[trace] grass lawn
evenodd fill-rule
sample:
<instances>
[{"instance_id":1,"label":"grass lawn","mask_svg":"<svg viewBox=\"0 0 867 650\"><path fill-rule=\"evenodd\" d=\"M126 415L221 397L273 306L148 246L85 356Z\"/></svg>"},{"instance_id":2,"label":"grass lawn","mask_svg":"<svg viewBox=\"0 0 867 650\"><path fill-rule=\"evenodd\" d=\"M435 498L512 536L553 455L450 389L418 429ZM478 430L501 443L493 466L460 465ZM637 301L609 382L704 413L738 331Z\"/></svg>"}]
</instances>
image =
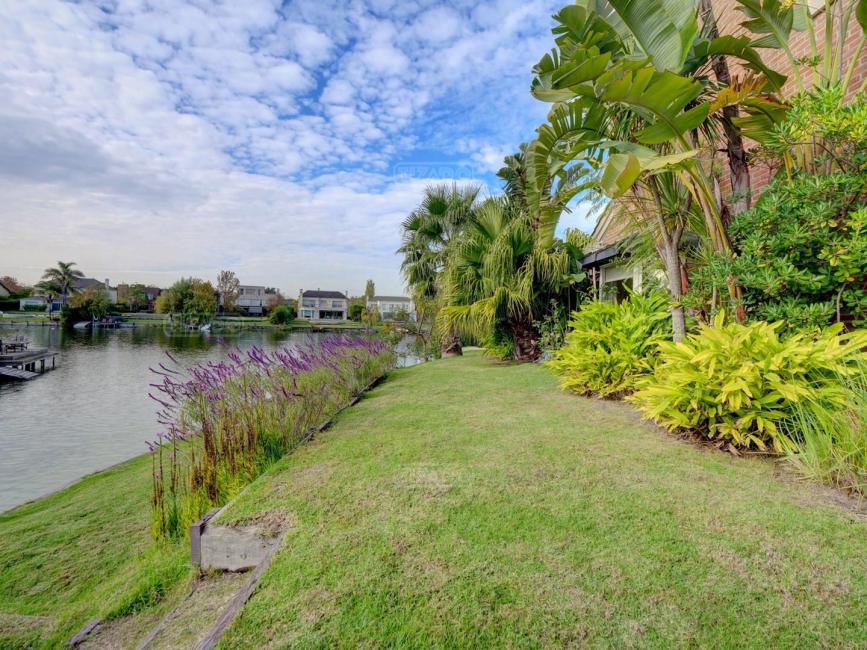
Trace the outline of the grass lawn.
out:
<instances>
[{"instance_id":1,"label":"grass lawn","mask_svg":"<svg viewBox=\"0 0 867 650\"><path fill-rule=\"evenodd\" d=\"M141 611L143 630L152 625L172 599L187 587L189 574L187 546L152 544L149 532L150 518L150 457L143 456L99 474L93 475L54 495L0 514L0 648L60 647L85 623L94 618L113 618Z\"/></svg>"},{"instance_id":2,"label":"grass lawn","mask_svg":"<svg viewBox=\"0 0 867 650\"><path fill-rule=\"evenodd\" d=\"M477 354L399 370L314 442L290 456L250 487L222 518L231 522L280 510L294 526L260 587L223 641L223 647L533 647L550 646L855 647L867 640L867 522L836 504L822 488L778 478L773 462L727 455L679 441L641 423L621 404L593 402L558 392L554 378L540 367L500 365Z\"/></svg>"},{"instance_id":3,"label":"grass lawn","mask_svg":"<svg viewBox=\"0 0 867 650\"><path fill-rule=\"evenodd\" d=\"M220 515L223 522L265 518L290 523L285 542L257 591L221 643L224 648L294 647L561 647L565 646L858 647L867 639L867 521L838 504L827 489L779 476L776 464L754 458L737 458L672 438L644 424L623 404L591 401L558 392L555 379L543 367L500 364L475 354L399 370L356 405L339 416L334 426L261 477ZM0 648L58 647L92 617L113 618L124 635L119 647L132 647L189 587L186 545L153 546L149 537L150 460L142 457L85 480L53 496L0 515Z\"/></svg>"}]
</instances>

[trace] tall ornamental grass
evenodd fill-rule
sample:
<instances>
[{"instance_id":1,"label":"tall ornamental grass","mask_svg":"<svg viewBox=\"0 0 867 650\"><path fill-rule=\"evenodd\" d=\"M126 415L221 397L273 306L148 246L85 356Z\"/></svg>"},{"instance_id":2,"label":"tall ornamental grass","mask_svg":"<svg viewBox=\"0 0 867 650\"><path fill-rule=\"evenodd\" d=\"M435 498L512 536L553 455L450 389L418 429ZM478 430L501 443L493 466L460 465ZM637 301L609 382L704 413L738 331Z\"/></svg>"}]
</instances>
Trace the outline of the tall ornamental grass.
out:
<instances>
[{"instance_id":1,"label":"tall ornamental grass","mask_svg":"<svg viewBox=\"0 0 867 650\"><path fill-rule=\"evenodd\" d=\"M794 414L782 422L781 426L796 443L796 448L788 454L789 461L805 476L836 485L852 493L867 495L867 364L862 364L856 373L837 378L846 391L845 403L833 406L813 401L804 401L794 404Z\"/></svg>"},{"instance_id":2,"label":"tall ornamental grass","mask_svg":"<svg viewBox=\"0 0 867 650\"><path fill-rule=\"evenodd\" d=\"M152 531L155 538L180 538L187 534L190 525L213 507L221 506L298 444L371 383L395 366L395 353L382 341L334 336L300 349L284 349L269 353L257 347L228 354L227 361L197 365L183 371L170 355L174 367L163 364L151 370L160 377L150 396L162 406L157 419L164 429L150 445L153 461Z\"/></svg>"}]
</instances>

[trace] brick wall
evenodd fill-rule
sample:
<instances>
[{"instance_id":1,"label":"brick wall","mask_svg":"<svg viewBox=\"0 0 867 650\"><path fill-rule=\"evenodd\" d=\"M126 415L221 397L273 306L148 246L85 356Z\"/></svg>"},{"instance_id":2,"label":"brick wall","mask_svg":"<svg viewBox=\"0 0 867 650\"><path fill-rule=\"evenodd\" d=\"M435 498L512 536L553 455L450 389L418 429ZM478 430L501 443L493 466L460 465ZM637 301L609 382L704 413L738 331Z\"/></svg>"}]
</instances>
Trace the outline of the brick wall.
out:
<instances>
[{"instance_id":1,"label":"brick wall","mask_svg":"<svg viewBox=\"0 0 867 650\"><path fill-rule=\"evenodd\" d=\"M734 0L711 0L720 35L751 35L739 25L747 18L735 8L740 5ZM789 77L783 88L783 96L790 97L796 90L787 56L781 49L758 49L764 62L773 69L785 74ZM754 202L776 171L765 163L757 161L750 165L750 181ZM842 59L842 75L846 71L863 33L853 14L848 26ZM615 244L623 235L624 225L613 218L606 224L601 224L594 236L604 246ZM715 167L721 172L718 176L722 196L727 199L731 194L729 168L726 153L718 151L715 155ZM857 90L867 77L867 48L864 48L854 70L849 89L850 96ZM795 58L811 56L808 32L794 32L790 44ZM823 8L815 14L813 19L818 49L821 55L825 26L825 13ZM742 78L751 72L741 66L738 61L729 59L729 67L732 77ZM806 86L810 85L813 73L809 67L804 66L799 70ZM835 39L839 31L839 18L834 5L831 10L835 13ZM747 141L747 149L754 147L755 143ZM817 0L817 4L825 5Z\"/></svg>"},{"instance_id":2,"label":"brick wall","mask_svg":"<svg viewBox=\"0 0 867 650\"><path fill-rule=\"evenodd\" d=\"M712 0L712 5L717 21L720 34L749 35L740 25L746 18L743 13L735 9L740 5L734 0ZM791 70L786 54L780 49L758 49L764 62L771 68L789 76L782 93L788 97L795 93L797 86L792 77ZM842 70L844 75L863 33L853 14L848 26L842 59ZM750 177L753 199L757 198L776 170L761 163L751 164ZM796 59L812 55L807 32L794 32L789 44ZM867 77L867 50L862 50L861 57L855 68L850 86L849 96L853 94ZM716 163L724 172L719 178L723 196L730 196L728 165L725 153L718 153ZM823 8L814 15L813 20L818 49L821 56L825 25L825 13ZM737 61L729 60L729 67L733 76L744 77L748 72ZM812 69L803 65L799 71L806 86L810 85L813 73ZM834 5L831 10L835 15L835 38L839 32L839 16ZM749 142L748 148L755 145Z\"/></svg>"}]
</instances>

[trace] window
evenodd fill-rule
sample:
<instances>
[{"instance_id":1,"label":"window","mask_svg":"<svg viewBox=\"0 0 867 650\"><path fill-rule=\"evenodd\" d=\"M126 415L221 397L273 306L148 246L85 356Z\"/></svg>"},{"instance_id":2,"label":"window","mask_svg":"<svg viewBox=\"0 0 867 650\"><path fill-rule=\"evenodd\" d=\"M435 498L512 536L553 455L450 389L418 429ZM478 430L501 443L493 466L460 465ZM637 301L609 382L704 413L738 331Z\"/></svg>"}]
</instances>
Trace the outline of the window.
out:
<instances>
[{"instance_id":1,"label":"window","mask_svg":"<svg viewBox=\"0 0 867 650\"><path fill-rule=\"evenodd\" d=\"M302 306L305 307L315 307L316 303L315 299L304 298L302 302Z\"/></svg>"},{"instance_id":2,"label":"window","mask_svg":"<svg viewBox=\"0 0 867 650\"><path fill-rule=\"evenodd\" d=\"M302 310L301 314L302 318L308 319L313 318L313 311L311 310Z\"/></svg>"},{"instance_id":3,"label":"window","mask_svg":"<svg viewBox=\"0 0 867 650\"><path fill-rule=\"evenodd\" d=\"M343 309L343 301L341 300L333 300L331 305L332 309Z\"/></svg>"}]
</instances>

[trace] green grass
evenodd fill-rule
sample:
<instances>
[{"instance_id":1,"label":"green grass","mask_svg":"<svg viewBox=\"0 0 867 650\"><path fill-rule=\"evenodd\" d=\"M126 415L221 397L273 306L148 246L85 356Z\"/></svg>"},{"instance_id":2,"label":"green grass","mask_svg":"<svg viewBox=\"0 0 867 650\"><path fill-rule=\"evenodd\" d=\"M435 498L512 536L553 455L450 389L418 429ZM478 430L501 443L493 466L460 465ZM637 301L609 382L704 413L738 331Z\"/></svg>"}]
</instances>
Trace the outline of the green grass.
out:
<instances>
[{"instance_id":1,"label":"green grass","mask_svg":"<svg viewBox=\"0 0 867 650\"><path fill-rule=\"evenodd\" d=\"M59 647L92 618L112 618L142 612L155 614L186 586L189 573L187 548L179 545L154 545L150 537L150 456L143 456L104 472L86 478L67 489L41 500L0 514L0 647ZM30 629L20 624L3 624L14 616L47 617L35 620L45 623Z\"/></svg>"},{"instance_id":2,"label":"green grass","mask_svg":"<svg viewBox=\"0 0 867 650\"><path fill-rule=\"evenodd\" d=\"M867 522L835 502L824 488L787 478L776 463L755 458L739 458L677 440L645 424L624 404L586 400L557 391L555 378L543 367L498 364L475 353L398 371L337 420L333 428L282 461L248 488L219 518L224 522L257 519L291 522L284 546L222 644L226 648L287 647L679 647L858 647L867 636ZM150 459L142 457L85 480L53 496L0 515L0 647L58 647L90 618L136 615L115 621L129 640L139 638L185 592L189 577L186 546L152 546L149 536Z\"/></svg>"},{"instance_id":3,"label":"green grass","mask_svg":"<svg viewBox=\"0 0 867 650\"><path fill-rule=\"evenodd\" d=\"M591 401L558 392L555 379L540 367L499 365L476 354L401 370L340 418L333 428L259 478L221 517L224 521L245 520L281 510L294 526L252 600L221 643L224 648L277 647L561 647L565 646L856 647L867 637L867 523L831 500L820 488L778 477L779 465L755 458L736 458L674 439L640 422L624 404Z\"/></svg>"}]
</instances>

